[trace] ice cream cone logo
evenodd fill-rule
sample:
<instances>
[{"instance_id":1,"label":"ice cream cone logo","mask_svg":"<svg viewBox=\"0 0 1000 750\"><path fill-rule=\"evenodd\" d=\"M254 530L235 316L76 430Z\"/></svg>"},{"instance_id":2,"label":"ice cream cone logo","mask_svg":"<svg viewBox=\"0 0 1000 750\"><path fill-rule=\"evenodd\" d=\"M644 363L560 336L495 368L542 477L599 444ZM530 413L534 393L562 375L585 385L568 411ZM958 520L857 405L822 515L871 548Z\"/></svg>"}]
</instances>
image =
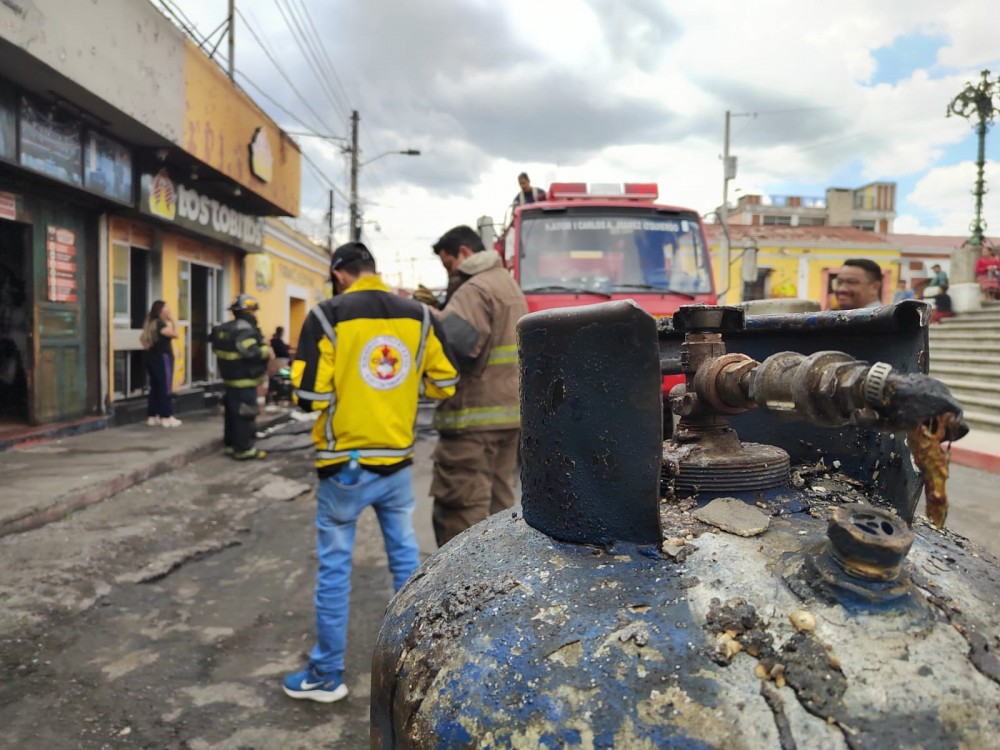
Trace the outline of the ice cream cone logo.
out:
<instances>
[{"instance_id":1,"label":"ice cream cone logo","mask_svg":"<svg viewBox=\"0 0 1000 750\"><path fill-rule=\"evenodd\" d=\"M177 209L175 189L166 169L161 169L153 179L149 193L149 210L154 215L171 221L175 219Z\"/></svg>"},{"instance_id":2,"label":"ice cream cone logo","mask_svg":"<svg viewBox=\"0 0 1000 750\"><path fill-rule=\"evenodd\" d=\"M251 172L259 179L267 184L271 181L273 174L273 156L267 132L264 127L259 127L255 132L249 147Z\"/></svg>"}]
</instances>

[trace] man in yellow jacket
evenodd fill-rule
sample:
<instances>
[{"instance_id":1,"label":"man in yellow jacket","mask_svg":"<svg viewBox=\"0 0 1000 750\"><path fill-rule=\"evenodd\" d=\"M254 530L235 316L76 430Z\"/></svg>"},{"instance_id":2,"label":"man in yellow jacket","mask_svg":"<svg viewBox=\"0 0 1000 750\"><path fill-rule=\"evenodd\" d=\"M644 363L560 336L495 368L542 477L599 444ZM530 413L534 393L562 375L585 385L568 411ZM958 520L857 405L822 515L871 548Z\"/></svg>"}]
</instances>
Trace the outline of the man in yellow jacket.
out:
<instances>
[{"instance_id":1,"label":"man in yellow jacket","mask_svg":"<svg viewBox=\"0 0 1000 750\"><path fill-rule=\"evenodd\" d=\"M432 247L449 274L460 282L450 295L438 319L451 350L457 358L462 378L455 395L439 406L433 423L440 436L434 455L434 470L430 493L434 498L433 525L439 546L491 514L510 508L514 501L513 487L520 435L519 376L516 334L516 322L529 310L523 293L504 267L498 254L485 246L476 231L467 226L457 226L445 233Z\"/></svg>"},{"instance_id":2,"label":"man in yellow jacket","mask_svg":"<svg viewBox=\"0 0 1000 750\"><path fill-rule=\"evenodd\" d=\"M320 411L312 433L319 477L317 518L319 570L315 595L317 640L306 669L287 676L282 685L287 696L327 703L342 699L349 692L343 678L352 555L357 517L366 507L372 506L380 522L395 590L400 588L419 565L419 552L412 522L415 501L412 489L411 465L414 453L414 428L421 385L429 398L444 399L454 394L459 375L444 349L438 325L425 305L393 295L377 274L375 261L367 247L358 241L337 247L331 259L331 278L335 296L312 309L302 328L291 375L299 405L307 411Z\"/></svg>"}]
</instances>

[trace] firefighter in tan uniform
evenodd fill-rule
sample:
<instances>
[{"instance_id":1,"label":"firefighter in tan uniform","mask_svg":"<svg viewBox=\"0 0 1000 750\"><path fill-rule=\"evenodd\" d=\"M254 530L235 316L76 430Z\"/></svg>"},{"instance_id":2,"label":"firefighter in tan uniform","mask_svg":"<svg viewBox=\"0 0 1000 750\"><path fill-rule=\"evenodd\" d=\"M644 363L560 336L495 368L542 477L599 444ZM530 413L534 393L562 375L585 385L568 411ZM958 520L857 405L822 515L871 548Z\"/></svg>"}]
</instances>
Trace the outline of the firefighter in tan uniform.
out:
<instances>
[{"instance_id":1,"label":"firefighter in tan uniform","mask_svg":"<svg viewBox=\"0 0 1000 750\"><path fill-rule=\"evenodd\" d=\"M443 402L436 412L434 424L440 435L434 455L434 466L430 494L434 497L433 524L438 546L492 514L511 507L520 435L519 396L519 375L515 324L528 310L524 295L504 267L498 254L485 248L479 235L469 226L458 226L445 233L432 247L451 276L459 276L461 281L446 303L440 317L441 329L458 363L461 376L455 395Z\"/></svg>"}]
</instances>

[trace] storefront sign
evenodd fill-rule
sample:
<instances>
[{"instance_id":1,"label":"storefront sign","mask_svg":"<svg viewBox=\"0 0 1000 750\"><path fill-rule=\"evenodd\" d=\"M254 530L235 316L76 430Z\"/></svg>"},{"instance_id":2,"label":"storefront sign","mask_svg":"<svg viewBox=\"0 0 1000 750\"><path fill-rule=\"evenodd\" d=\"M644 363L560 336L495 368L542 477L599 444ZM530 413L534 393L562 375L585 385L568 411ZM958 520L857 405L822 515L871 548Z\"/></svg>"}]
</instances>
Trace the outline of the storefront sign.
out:
<instances>
[{"instance_id":1,"label":"storefront sign","mask_svg":"<svg viewBox=\"0 0 1000 750\"><path fill-rule=\"evenodd\" d=\"M123 203L131 204L133 199L132 193L133 181L132 155L129 149L111 138L92 132L87 132L85 156L85 185L87 189Z\"/></svg>"},{"instance_id":2,"label":"storefront sign","mask_svg":"<svg viewBox=\"0 0 1000 750\"><path fill-rule=\"evenodd\" d=\"M0 80L0 158L14 160L16 156L16 97L12 88Z\"/></svg>"},{"instance_id":3,"label":"storefront sign","mask_svg":"<svg viewBox=\"0 0 1000 750\"><path fill-rule=\"evenodd\" d=\"M206 236L256 252L263 250L264 222L263 218L242 213L217 200L201 194L195 190L172 180L166 169L161 169L156 175L144 174L141 179L141 193L139 209L143 212Z\"/></svg>"},{"instance_id":4,"label":"storefront sign","mask_svg":"<svg viewBox=\"0 0 1000 750\"><path fill-rule=\"evenodd\" d=\"M17 197L10 193L0 192L0 219L4 219L14 221L17 219Z\"/></svg>"},{"instance_id":5,"label":"storefront sign","mask_svg":"<svg viewBox=\"0 0 1000 750\"><path fill-rule=\"evenodd\" d=\"M273 156L267 131L264 127L258 127L249 146L250 160L250 167L252 174L265 183L271 182L273 175Z\"/></svg>"},{"instance_id":6,"label":"storefront sign","mask_svg":"<svg viewBox=\"0 0 1000 750\"><path fill-rule=\"evenodd\" d=\"M255 285L259 291L268 291L273 285L273 269L270 254L264 253L257 256L256 260L255 277Z\"/></svg>"},{"instance_id":7,"label":"storefront sign","mask_svg":"<svg viewBox=\"0 0 1000 750\"><path fill-rule=\"evenodd\" d=\"M82 152L80 123L22 95L21 100L20 135L20 161L23 166L57 179L78 186L82 185Z\"/></svg>"},{"instance_id":8,"label":"storefront sign","mask_svg":"<svg viewBox=\"0 0 1000 750\"><path fill-rule=\"evenodd\" d=\"M77 273L75 233L66 229L49 225L47 229L47 279L48 301L77 303Z\"/></svg>"}]
</instances>

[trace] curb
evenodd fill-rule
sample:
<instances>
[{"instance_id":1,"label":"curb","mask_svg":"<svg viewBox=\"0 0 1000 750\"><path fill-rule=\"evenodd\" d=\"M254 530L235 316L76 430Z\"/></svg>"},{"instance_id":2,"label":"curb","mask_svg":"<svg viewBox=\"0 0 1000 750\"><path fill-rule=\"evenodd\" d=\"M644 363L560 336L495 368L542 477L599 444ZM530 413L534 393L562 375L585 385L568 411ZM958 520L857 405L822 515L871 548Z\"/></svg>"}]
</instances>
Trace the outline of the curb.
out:
<instances>
[{"instance_id":1,"label":"curb","mask_svg":"<svg viewBox=\"0 0 1000 750\"><path fill-rule=\"evenodd\" d=\"M960 465L993 473L1000 473L1000 455L995 454L969 448L962 447L956 444L951 447L951 459L953 463Z\"/></svg>"},{"instance_id":2,"label":"curb","mask_svg":"<svg viewBox=\"0 0 1000 750\"><path fill-rule=\"evenodd\" d=\"M158 461L135 470L89 486L81 490L75 490L65 494L46 507L34 510L26 514L10 519L0 519L0 537L15 533L25 532L62 519L76 511L99 502L156 476L181 468L210 449L220 449L222 444L222 438L214 438L189 447L183 452L172 457Z\"/></svg>"},{"instance_id":3,"label":"curb","mask_svg":"<svg viewBox=\"0 0 1000 750\"><path fill-rule=\"evenodd\" d=\"M221 437L215 437L192 445L179 454L152 463L127 473L66 493L44 508L36 509L16 517L0 518L0 537L31 530L65 518L71 513L102 501L155 477L183 467L194 460L203 457L206 452L220 450L223 442ZM267 429L287 420L287 415L283 414L258 423L258 429Z\"/></svg>"}]
</instances>

